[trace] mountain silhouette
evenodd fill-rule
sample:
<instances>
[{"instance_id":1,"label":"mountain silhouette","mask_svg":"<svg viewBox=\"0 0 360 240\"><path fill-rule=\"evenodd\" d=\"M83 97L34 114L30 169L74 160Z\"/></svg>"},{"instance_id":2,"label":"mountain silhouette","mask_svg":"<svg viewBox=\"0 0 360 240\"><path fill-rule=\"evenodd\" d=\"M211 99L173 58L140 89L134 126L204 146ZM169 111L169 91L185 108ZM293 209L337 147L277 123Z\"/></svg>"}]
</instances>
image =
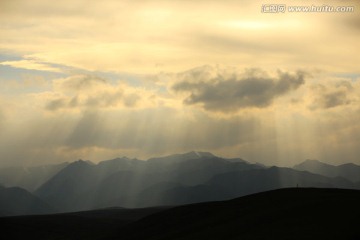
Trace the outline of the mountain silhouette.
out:
<instances>
[{"instance_id":1,"label":"mountain silhouette","mask_svg":"<svg viewBox=\"0 0 360 240\"><path fill-rule=\"evenodd\" d=\"M65 163L46 165L37 166L31 167L12 167L0 168L0 183L7 187L19 187L27 190L32 192L39 187L46 181L56 174L61 170L69 164L66 161Z\"/></svg>"},{"instance_id":2,"label":"mountain silhouette","mask_svg":"<svg viewBox=\"0 0 360 240\"><path fill-rule=\"evenodd\" d=\"M114 208L102 209L90 211L44 215L39 215L7 217L0 217L1 236L7 239L17 240L30 239L46 240L51 239L71 239L76 240L109 239L116 235L119 228L125 225L157 212L162 211L169 208L163 207L156 207L152 208L144 208L134 209Z\"/></svg>"},{"instance_id":3,"label":"mountain silhouette","mask_svg":"<svg viewBox=\"0 0 360 240\"><path fill-rule=\"evenodd\" d=\"M42 200L24 189L16 187L7 188L3 187L0 187L0 216L6 216L25 215L42 214L54 212L53 208Z\"/></svg>"},{"instance_id":4,"label":"mountain silhouette","mask_svg":"<svg viewBox=\"0 0 360 240\"><path fill-rule=\"evenodd\" d=\"M121 158L114 159L101 162L95 165L85 161L80 160L70 164L42 185L35 193L40 197L61 211L75 211L105 207L117 206L128 207L143 207L161 205L163 196L168 189L180 186L194 186L205 183L215 175L232 171L240 171L264 168L258 165L248 163L240 159L226 159L214 156L213 154L204 152L188 152L190 153L172 155L159 158L152 158L147 161L143 161L135 159ZM149 189L155 190L150 193Z\"/></svg>"},{"instance_id":5,"label":"mountain silhouette","mask_svg":"<svg viewBox=\"0 0 360 240\"><path fill-rule=\"evenodd\" d=\"M330 178L316 174L305 172L301 172L288 168L270 167L272 168L260 169L255 169L251 170L230 172L216 175L204 184L188 187L183 186L167 190L163 195L161 204L166 205L171 205L186 204L200 202L220 200L224 200L246 195L280 188L286 188L299 186L304 187L326 187L356 189L357 187L355 184L343 178Z\"/></svg>"},{"instance_id":6,"label":"mountain silhouette","mask_svg":"<svg viewBox=\"0 0 360 240\"><path fill-rule=\"evenodd\" d=\"M297 170L304 171L308 171L310 172L319 174L330 177L336 177L338 176L346 178L351 181L356 182L360 182L360 166L352 163L348 163L336 166L325 163L315 160L307 160L293 167L293 168Z\"/></svg>"},{"instance_id":7,"label":"mountain silhouette","mask_svg":"<svg viewBox=\"0 0 360 240\"><path fill-rule=\"evenodd\" d=\"M60 211L69 211L85 209L87 208L87 202L85 201L88 191L96 182L96 172L94 171L94 167L91 163L81 160L79 160L70 164L45 183L38 189L36 190L35 194L53 206Z\"/></svg>"},{"instance_id":8,"label":"mountain silhouette","mask_svg":"<svg viewBox=\"0 0 360 240\"><path fill-rule=\"evenodd\" d=\"M165 207L133 209L111 208L82 212L32 216L0 217L0 224L2 228L2 237L15 240L24 239L111 240L119 239L126 240L143 240L147 239L158 240L170 239L175 240L185 239L189 240L218 239L287 239L341 239L348 240L359 239L360 233L358 218L360 214L360 191L356 190L317 188L285 188L245 196L231 200L199 203L174 207Z\"/></svg>"},{"instance_id":9,"label":"mountain silhouette","mask_svg":"<svg viewBox=\"0 0 360 240\"><path fill-rule=\"evenodd\" d=\"M240 158L222 158L206 152L193 152L171 155L163 157L153 158L146 161L124 157L103 161L96 164L89 161L79 160L68 164L44 181L33 193L36 197L51 206L51 212L71 212L113 207L140 208L158 206L171 206L212 201L220 201L265 191L282 188L297 187L341 188L348 189L360 189L360 182L354 182L334 172L331 177L306 171L280 167L269 167L258 164L252 164ZM315 165L320 166L327 165L319 168L340 169L352 168L349 164L337 167L316 162L308 161L299 166Z\"/></svg>"},{"instance_id":10,"label":"mountain silhouette","mask_svg":"<svg viewBox=\"0 0 360 240\"><path fill-rule=\"evenodd\" d=\"M123 227L113 239L121 238L125 240L134 239L140 240L145 239L159 240L168 239L176 240L181 239L193 240L212 239L266 239L270 238L276 239L360 239L360 229L358 225L360 191L356 190L301 188L292 188L290 189L282 189L259 193L226 201L201 203L177 207L154 214Z\"/></svg>"}]
</instances>

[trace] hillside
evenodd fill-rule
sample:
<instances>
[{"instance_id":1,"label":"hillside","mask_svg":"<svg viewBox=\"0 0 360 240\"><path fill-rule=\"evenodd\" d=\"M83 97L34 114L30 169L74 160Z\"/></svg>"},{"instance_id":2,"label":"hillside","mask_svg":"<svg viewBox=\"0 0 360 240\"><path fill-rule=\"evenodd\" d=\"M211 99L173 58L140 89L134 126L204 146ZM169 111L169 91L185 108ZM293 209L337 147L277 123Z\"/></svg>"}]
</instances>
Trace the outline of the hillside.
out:
<instances>
[{"instance_id":1,"label":"hillside","mask_svg":"<svg viewBox=\"0 0 360 240\"><path fill-rule=\"evenodd\" d=\"M360 232L358 218L360 214L360 191L356 190L309 188L288 188L259 193L225 201L199 203L171 208L159 208L127 209L115 208L84 212L49 215L10 217L0 217L0 224L2 228L2 236L8 239L37 239L98 240L102 239L141 240L149 239L156 240L170 239L174 240L231 239L290 239L335 239L354 240L360 238Z\"/></svg>"},{"instance_id":2,"label":"hillside","mask_svg":"<svg viewBox=\"0 0 360 240\"><path fill-rule=\"evenodd\" d=\"M359 219L360 211L360 191L354 190L306 188L293 188L291 189L283 189L260 193L227 201L201 203L178 207L152 215L131 224L118 233L118 237L125 240L134 239L140 240L144 239L161 240L170 239L174 240L181 239L191 240L212 239L266 239L270 238L275 239L360 239Z\"/></svg>"},{"instance_id":3,"label":"hillside","mask_svg":"<svg viewBox=\"0 0 360 240\"><path fill-rule=\"evenodd\" d=\"M0 224L2 231L1 235L7 239L16 239L20 240L27 239L37 239L41 240L56 239L72 239L76 240L99 239L107 239L115 235L118 229L122 226L144 217L166 209L163 207L157 207L153 208L133 209L114 208L102 209L92 211L68 213L47 215L30 216L0 217Z\"/></svg>"}]
</instances>

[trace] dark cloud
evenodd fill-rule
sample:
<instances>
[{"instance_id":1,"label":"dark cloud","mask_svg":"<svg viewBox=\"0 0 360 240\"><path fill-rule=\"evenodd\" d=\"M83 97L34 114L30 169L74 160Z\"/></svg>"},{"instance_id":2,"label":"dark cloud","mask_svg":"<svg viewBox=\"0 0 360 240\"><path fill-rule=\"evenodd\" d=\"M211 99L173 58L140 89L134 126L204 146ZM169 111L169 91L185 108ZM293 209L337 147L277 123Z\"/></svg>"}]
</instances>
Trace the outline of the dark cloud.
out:
<instances>
[{"instance_id":1,"label":"dark cloud","mask_svg":"<svg viewBox=\"0 0 360 240\"><path fill-rule=\"evenodd\" d=\"M305 74L301 72L294 74L279 72L278 77L277 78L265 77L261 77L250 74L246 76L225 78L221 75L214 79L209 79L209 81L203 81L193 82L184 80L174 85L173 88L176 92L186 92L190 94L185 98L184 103L189 105L200 104L207 110L214 111L229 112L236 111L242 108L249 108L254 107L259 108L263 108L271 105L274 99L298 88L306 81L304 80Z\"/></svg>"},{"instance_id":2,"label":"dark cloud","mask_svg":"<svg viewBox=\"0 0 360 240\"><path fill-rule=\"evenodd\" d=\"M46 104L45 109L49 111L55 111L65 107L67 107L68 104L67 104L66 100L62 98L57 98L59 99L55 99L50 101Z\"/></svg>"},{"instance_id":3,"label":"dark cloud","mask_svg":"<svg viewBox=\"0 0 360 240\"><path fill-rule=\"evenodd\" d=\"M338 83L334 86L330 86L318 85L314 87L316 96L314 101L311 107L309 108L314 109L327 109L345 105L350 104L351 102L349 95L353 88L350 82L347 82L343 81Z\"/></svg>"},{"instance_id":4,"label":"dark cloud","mask_svg":"<svg viewBox=\"0 0 360 240\"><path fill-rule=\"evenodd\" d=\"M341 91L330 92L332 93L327 93L322 96L320 100L321 101L320 104L321 104L323 108L332 108L337 106L349 104L350 102L347 98L346 92L339 90Z\"/></svg>"}]
</instances>

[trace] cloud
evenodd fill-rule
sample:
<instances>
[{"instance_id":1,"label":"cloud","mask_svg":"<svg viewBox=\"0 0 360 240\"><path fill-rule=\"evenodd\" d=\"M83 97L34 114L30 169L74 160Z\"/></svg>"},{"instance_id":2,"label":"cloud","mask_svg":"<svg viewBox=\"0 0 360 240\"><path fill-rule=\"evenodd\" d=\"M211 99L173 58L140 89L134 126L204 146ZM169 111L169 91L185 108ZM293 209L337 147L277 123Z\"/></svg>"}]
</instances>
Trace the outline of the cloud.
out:
<instances>
[{"instance_id":1,"label":"cloud","mask_svg":"<svg viewBox=\"0 0 360 240\"><path fill-rule=\"evenodd\" d=\"M172 82L166 84L159 90L152 86L125 85L122 81L89 74L77 75L49 81L49 87L36 89L31 92L0 95L0 110L7 116L1 126L0 149L1 165L70 161L80 158L97 161L122 156L145 158L152 156L197 150L209 151L221 156L238 157L267 164L281 164L289 166L307 158L314 158L335 163L350 161L358 162L359 131L360 127L357 120L359 116L359 82L348 77L311 72L312 77L307 78L305 73L293 73L289 71L274 73L257 69L242 70L238 68L227 68L206 66L180 73L165 76ZM350 103L328 108L325 99L332 99L326 95L343 91ZM189 107L181 102L190 98L192 94L200 100ZM175 92L171 90L174 85L186 83L185 87ZM315 102L320 106L318 111L312 111L307 106ZM218 108L205 111L195 105L204 107L212 104ZM215 96L216 104L209 100L210 89ZM342 98L338 97L330 102L338 104ZM293 98L299 99L296 104L290 103Z\"/></svg>"},{"instance_id":2,"label":"cloud","mask_svg":"<svg viewBox=\"0 0 360 240\"><path fill-rule=\"evenodd\" d=\"M328 84L329 85L319 84L313 86L313 93L315 96L313 102L309 108L313 110L318 109L328 109L337 107L345 105L351 104L352 100L351 99L351 95L353 88L352 83L348 81L342 81L335 84L336 85Z\"/></svg>"},{"instance_id":3,"label":"cloud","mask_svg":"<svg viewBox=\"0 0 360 240\"><path fill-rule=\"evenodd\" d=\"M351 102L347 99L346 92L342 91L334 91L336 92L332 92L324 94L320 100L321 101L320 105L325 108L330 108L342 105L345 105L350 103Z\"/></svg>"},{"instance_id":4,"label":"cloud","mask_svg":"<svg viewBox=\"0 0 360 240\"><path fill-rule=\"evenodd\" d=\"M358 74L360 57L358 45L360 34L359 14L311 14L305 13L274 15L261 13L261 4L255 1L206 1L162 0L84 1L2 0L0 4L0 22L5 24L0 30L1 51L6 54L0 57L0 68L5 69L0 90L1 110L7 119L0 117L0 162L49 161L73 160L79 158L102 159L128 153L138 157L200 149L247 157L253 155L254 160L274 163L322 156L340 162L345 158L359 161L359 123L345 119L359 119L359 84L348 81L352 89L340 84L333 84L324 78L308 78L306 74L290 72L300 68L312 73L318 69L335 78L340 74ZM43 80L23 82L21 74L34 72L22 69L36 69ZM232 65L236 63L236 68L201 67L191 71L177 73L204 64ZM283 73L269 74L272 69L285 69ZM141 78L145 76L156 76L145 83ZM356 5L356 12L360 1L351 1L345 4ZM333 5L342 5L344 0L334 0ZM85 73L58 79L66 74L80 73ZM264 70L242 70L259 66ZM294 0L283 0L286 5L294 4ZM327 4L325 0L319 0L318 5ZM312 84L321 84L316 88L311 89Z\"/></svg>"},{"instance_id":5,"label":"cloud","mask_svg":"<svg viewBox=\"0 0 360 240\"><path fill-rule=\"evenodd\" d=\"M2 76L1 77L0 81L1 87L0 92L6 92L10 93L17 92L26 92L43 91L48 88L50 87L50 83L43 76L30 74L22 73L20 78L18 78L14 77L10 79L6 77Z\"/></svg>"},{"instance_id":6,"label":"cloud","mask_svg":"<svg viewBox=\"0 0 360 240\"><path fill-rule=\"evenodd\" d=\"M6 27L0 29L2 50L9 52L15 52L19 55L31 57L45 63L53 63L93 71L118 71L144 74L162 71L182 71L200 64L213 64L218 63L231 64L235 62L245 65L258 64L265 68L306 67L320 66L329 69L340 69L344 71L357 71L359 56L351 53L357 51L357 44L359 37L359 31L352 31L359 26L358 18L350 17L358 14L309 14L308 13L284 14L275 18L271 15L261 13L261 4L253 1L243 1L240 6L237 1L210 1L185 1L179 0L167 1L157 0L136 2L128 0L118 1L108 0L91 2L79 0L74 5L66 1L52 3L42 0L32 0L30 4L27 0L1 0L0 5L0 21L6 22ZM284 0L284 4L294 4L294 0ZM333 1L339 5L344 1ZM351 31L342 32L349 27ZM334 32L340 33L334 38ZM317 4L327 3L323 0Z\"/></svg>"},{"instance_id":7,"label":"cloud","mask_svg":"<svg viewBox=\"0 0 360 240\"><path fill-rule=\"evenodd\" d=\"M206 80L195 81L192 79L185 79L177 83L172 87L175 92L184 92L188 94L184 101L185 104L190 105L199 104L205 109L210 111L229 112L234 112L244 108L264 108L270 106L276 98L295 90L305 83L305 73L299 72L293 74L285 72L278 72L278 77L261 76L261 71L255 70L253 71L248 71L246 74L241 76L236 74L227 76L219 75L214 78ZM198 73L195 71L195 77L198 78Z\"/></svg>"},{"instance_id":8,"label":"cloud","mask_svg":"<svg viewBox=\"0 0 360 240\"><path fill-rule=\"evenodd\" d=\"M65 99L58 98L60 99L55 99L50 101L47 103L45 108L50 111L55 111L62 108L66 107L70 104L67 104Z\"/></svg>"},{"instance_id":9,"label":"cloud","mask_svg":"<svg viewBox=\"0 0 360 240\"><path fill-rule=\"evenodd\" d=\"M76 92L83 91L81 92L95 90L99 88L104 87L110 84L106 79L97 76L85 74L78 74L80 75L75 75L62 79L56 80L54 81L55 87L63 91Z\"/></svg>"},{"instance_id":10,"label":"cloud","mask_svg":"<svg viewBox=\"0 0 360 240\"><path fill-rule=\"evenodd\" d=\"M46 63L38 62L34 60L20 60L16 61L6 61L0 62L0 65L10 66L16 68L20 68L25 69L42 71L55 72L62 72L62 70L56 67L54 67L50 64Z\"/></svg>"},{"instance_id":11,"label":"cloud","mask_svg":"<svg viewBox=\"0 0 360 240\"><path fill-rule=\"evenodd\" d=\"M67 78L55 80L53 82L54 88L51 96L47 101L44 108L49 111L53 111L71 109L101 109L124 106L129 108L136 107L142 98L138 93L139 91L124 84L119 84L118 82L112 83L105 79L97 76L82 74L84 75L75 75Z\"/></svg>"},{"instance_id":12,"label":"cloud","mask_svg":"<svg viewBox=\"0 0 360 240\"><path fill-rule=\"evenodd\" d=\"M125 106L130 107L134 107L139 99L140 99L140 96L138 94L132 93L134 94L130 94L124 97L124 102Z\"/></svg>"}]
</instances>

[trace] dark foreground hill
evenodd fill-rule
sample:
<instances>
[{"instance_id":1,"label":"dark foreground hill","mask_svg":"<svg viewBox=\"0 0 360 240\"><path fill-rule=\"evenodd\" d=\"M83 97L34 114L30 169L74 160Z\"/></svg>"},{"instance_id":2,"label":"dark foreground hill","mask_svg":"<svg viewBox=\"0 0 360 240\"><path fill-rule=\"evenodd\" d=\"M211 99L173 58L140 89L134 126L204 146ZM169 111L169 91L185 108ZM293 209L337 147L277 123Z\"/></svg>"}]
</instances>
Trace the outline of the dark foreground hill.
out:
<instances>
[{"instance_id":1,"label":"dark foreground hill","mask_svg":"<svg viewBox=\"0 0 360 240\"><path fill-rule=\"evenodd\" d=\"M184 239L188 240L215 239L355 239L360 239L360 191L354 190L330 189L302 188L293 188L291 189L283 189L260 193L226 201L202 203L178 207L152 215L131 224L118 233L118 239L149 239L153 240L168 239L176 240Z\"/></svg>"},{"instance_id":2,"label":"dark foreground hill","mask_svg":"<svg viewBox=\"0 0 360 240\"><path fill-rule=\"evenodd\" d=\"M125 240L134 239L138 240L145 239L159 240L164 239L194 239L198 240L205 239L316 239L360 239L359 217L360 213L360 191L354 190L307 188L290 188L264 192L226 201L200 203L171 208L166 210L159 208L133 209L110 209L78 213L37 216L12 217L0 218L1 233L7 239L118 239Z\"/></svg>"},{"instance_id":3,"label":"dark foreground hill","mask_svg":"<svg viewBox=\"0 0 360 240\"><path fill-rule=\"evenodd\" d=\"M108 239L116 235L118 229L125 225L135 221L144 217L169 208L170 207L155 207L151 208L130 209L118 208L112 208L89 211L81 212L67 213L47 215L34 215L6 217L0 217L0 227L2 239L23 240L33 239L42 240L80 240L103 239Z\"/></svg>"}]
</instances>

